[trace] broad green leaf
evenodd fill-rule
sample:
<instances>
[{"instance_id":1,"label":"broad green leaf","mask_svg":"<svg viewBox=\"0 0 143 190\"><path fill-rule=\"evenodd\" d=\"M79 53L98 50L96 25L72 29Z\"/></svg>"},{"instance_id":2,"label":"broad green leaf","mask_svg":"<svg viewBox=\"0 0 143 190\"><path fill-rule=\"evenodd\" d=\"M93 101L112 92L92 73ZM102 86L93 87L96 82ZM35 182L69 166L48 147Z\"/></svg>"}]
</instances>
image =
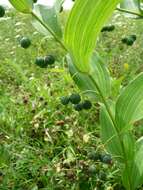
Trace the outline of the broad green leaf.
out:
<instances>
[{"instance_id":1,"label":"broad green leaf","mask_svg":"<svg viewBox=\"0 0 143 190\"><path fill-rule=\"evenodd\" d=\"M56 11L54 6L48 6L37 4L36 6L35 4L34 11L35 13L44 23L45 24L55 33L57 37L62 38L62 31L58 20ZM47 29L42 26L35 18L33 21L33 26L40 32L47 36L48 34L49 36L49 33Z\"/></svg>"},{"instance_id":2,"label":"broad green leaf","mask_svg":"<svg viewBox=\"0 0 143 190\"><path fill-rule=\"evenodd\" d=\"M9 0L9 1L15 9L23 13L29 14L30 13L31 13L33 5L33 0Z\"/></svg>"},{"instance_id":3,"label":"broad green leaf","mask_svg":"<svg viewBox=\"0 0 143 190\"><path fill-rule=\"evenodd\" d=\"M132 163L132 158L134 157L135 149L135 140L133 135L131 131L127 130L125 132L124 130L122 134L121 132L121 137L123 141L125 154L126 159L129 165L130 165L131 161Z\"/></svg>"},{"instance_id":4,"label":"broad green leaf","mask_svg":"<svg viewBox=\"0 0 143 190\"><path fill-rule=\"evenodd\" d=\"M125 189L129 190L127 189L131 190L135 190L132 184L133 184L133 181L131 181L131 174L130 176L131 172L131 166L129 167L130 166L126 167L124 166L123 172L122 173L122 177L121 175L123 185L125 188Z\"/></svg>"},{"instance_id":5,"label":"broad green leaf","mask_svg":"<svg viewBox=\"0 0 143 190\"><path fill-rule=\"evenodd\" d=\"M120 4L120 8L132 11L136 13L141 14L143 13L141 8L141 4L139 0L122 0L122 2ZM134 16L130 14L132 17Z\"/></svg>"},{"instance_id":6,"label":"broad green leaf","mask_svg":"<svg viewBox=\"0 0 143 190\"><path fill-rule=\"evenodd\" d=\"M135 139L131 131L125 131L125 132L122 136L124 147L124 166L122 176L122 180L123 184L126 188L127 189L135 190L134 189L133 187L134 181L131 176L133 165L133 158L134 160L136 146L135 145Z\"/></svg>"},{"instance_id":7,"label":"broad green leaf","mask_svg":"<svg viewBox=\"0 0 143 190\"><path fill-rule=\"evenodd\" d=\"M46 28L42 25L34 18L32 21L32 24L35 29L40 33L46 36L51 36L51 35Z\"/></svg>"},{"instance_id":8,"label":"broad green leaf","mask_svg":"<svg viewBox=\"0 0 143 190\"><path fill-rule=\"evenodd\" d=\"M102 141L104 144L109 153L110 153L118 160L123 161L123 154L121 145L119 137L111 120L104 106L102 106L100 114L101 133L101 137Z\"/></svg>"},{"instance_id":9,"label":"broad green leaf","mask_svg":"<svg viewBox=\"0 0 143 190\"><path fill-rule=\"evenodd\" d=\"M135 189L143 184L143 158L142 160L143 156L143 137L142 137L137 141L136 146L136 151L134 159L132 166L132 168L131 179L133 188Z\"/></svg>"},{"instance_id":10,"label":"broad green leaf","mask_svg":"<svg viewBox=\"0 0 143 190\"><path fill-rule=\"evenodd\" d=\"M139 12L138 5L138 0L122 0L121 4L120 2L120 7L124 9L130 10L134 11Z\"/></svg>"},{"instance_id":11,"label":"broad green leaf","mask_svg":"<svg viewBox=\"0 0 143 190\"><path fill-rule=\"evenodd\" d=\"M89 72L90 68L89 66L90 60L91 56L92 58L92 53L95 47L96 41L103 26L112 14L117 5L120 1L121 0L83 0L76 0L73 8L71 12L66 26L64 40L65 38L65 43L76 66L79 71L84 72Z\"/></svg>"},{"instance_id":12,"label":"broad green leaf","mask_svg":"<svg viewBox=\"0 0 143 190\"><path fill-rule=\"evenodd\" d=\"M69 69L70 73L73 79L79 88L81 90L87 95L97 100L101 99L96 88L96 86L94 82L92 81L95 81L100 87L100 89L105 98L109 97L110 95L111 90L110 79L109 73L102 59L98 54L99 53L94 53L91 60L90 69L90 75L92 76L92 80L91 78L88 74L79 72L74 65L69 55L67 61L68 59Z\"/></svg>"},{"instance_id":13,"label":"broad green leaf","mask_svg":"<svg viewBox=\"0 0 143 190\"><path fill-rule=\"evenodd\" d=\"M122 92L118 99L116 103L116 116L115 114L116 122L117 124L120 129L125 127L129 124L135 122L135 121L140 119L143 118L143 111L142 107L143 103L143 73L142 73L134 79Z\"/></svg>"},{"instance_id":14,"label":"broad green leaf","mask_svg":"<svg viewBox=\"0 0 143 190\"><path fill-rule=\"evenodd\" d=\"M57 12L58 14L65 0L55 0L54 3L55 8Z\"/></svg>"}]
</instances>

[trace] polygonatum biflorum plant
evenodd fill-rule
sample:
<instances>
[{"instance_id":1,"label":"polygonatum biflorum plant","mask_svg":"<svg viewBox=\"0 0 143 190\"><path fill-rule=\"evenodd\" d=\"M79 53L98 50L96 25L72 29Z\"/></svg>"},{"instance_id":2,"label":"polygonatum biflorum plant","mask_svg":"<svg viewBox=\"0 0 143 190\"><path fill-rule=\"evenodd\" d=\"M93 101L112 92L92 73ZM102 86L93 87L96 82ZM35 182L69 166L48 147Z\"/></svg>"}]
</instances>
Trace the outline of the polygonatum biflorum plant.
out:
<instances>
[{"instance_id":1,"label":"polygonatum biflorum plant","mask_svg":"<svg viewBox=\"0 0 143 190\"><path fill-rule=\"evenodd\" d=\"M69 71L73 79L80 89L82 91L99 102L101 108L100 113L101 139L107 150L119 164L119 166L121 173L123 185L128 190L135 190L143 184L143 138L136 140L132 132L134 122L143 118L143 73L141 73L127 86L122 89L116 100L112 100L111 95L111 78L105 64L99 54L95 50L95 46L101 30L104 25L113 13L115 9L138 17L143 17L142 0L76 0L74 5L70 13L64 32L62 30L58 18L58 14L64 0L55 0L54 6L50 7L42 5L34 4L32 0L9 0L10 3L19 11L26 14L31 14L34 20L33 25L41 32L46 35L52 35L55 39L67 53L66 57L69 67Z\"/></svg>"}]
</instances>

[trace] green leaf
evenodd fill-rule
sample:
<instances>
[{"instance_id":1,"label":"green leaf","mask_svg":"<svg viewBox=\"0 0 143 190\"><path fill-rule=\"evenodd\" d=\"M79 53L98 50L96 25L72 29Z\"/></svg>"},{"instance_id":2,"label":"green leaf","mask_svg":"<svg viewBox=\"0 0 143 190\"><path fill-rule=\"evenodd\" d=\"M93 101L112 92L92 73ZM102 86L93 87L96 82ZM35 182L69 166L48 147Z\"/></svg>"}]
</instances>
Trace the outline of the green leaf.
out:
<instances>
[{"instance_id":1,"label":"green leaf","mask_svg":"<svg viewBox=\"0 0 143 190\"><path fill-rule=\"evenodd\" d=\"M111 120L104 106L102 106L101 109L100 116L101 132L101 137L102 141L104 144L109 153L110 153L118 160L123 161L123 154L121 145L119 137Z\"/></svg>"},{"instance_id":2,"label":"green leaf","mask_svg":"<svg viewBox=\"0 0 143 190\"><path fill-rule=\"evenodd\" d=\"M57 12L58 14L65 0L55 0L54 5Z\"/></svg>"},{"instance_id":3,"label":"green leaf","mask_svg":"<svg viewBox=\"0 0 143 190\"><path fill-rule=\"evenodd\" d=\"M65 38L65 43L76 66L79 71L84 72L89 72L90 68L89 64L90 62L90 58L92 57L92 53L95 47L95 44L101 30L106 21L109 19L120 0L83 0L76 0L73 8L71 12L66 26L64 40Z\"/></svg>"},{"instance_id":4,"label":"green leaf","mask_svg":"<svg viewBox=\"0 0 143 190\"><path fill-rule=\"evenodd\" d=\"M70 57L68 55L67 61L68 59L69 69L70 73L73 79L81 91L83 91L83 93L96 100L100 100L100 96L97 91L95 83L92 81L95 81L100 87L100 89L105 98L109 97L110 95L111 90L110 79L109 73L102 59L98 54L99 53L94 53L92 57L90 67L90 76L88 75L89 74L79 72L75 66L74 65ZM90 78L91 75L92 77L92 80L91 77Z\"/></svg>"},{"instance_id":5,"label":"green leaf","mask_svg":"<svg viewBox=\"0 0 143 190\"><path fill-rule=\"evenodd\" d=\"M55 33L57 37L62 38L62 32L58 19L56 11L54 6L48 6L37 4L36 6L35 4L34 11L36 14L44 23L45 24ZM33 25L38 31L47 36L48 34L49 36L49 33L46 28L39 23L36 19L33 19Z\"/></svg>"},{"instance_id":6,"label":"green leaf","mask_svg":"<svg viewBox=\"0 0 143 190\"><path fill-rule=\"evenodd\" d=\"M143 158L142 160L143 156L143 137L142 137L137 141L136 146L136 151L133 164L132 163L132 167L131 180L133 184L132 185L134 189L135 189L143 184Z\"/></svg>"},{"instance_id":7,"label":"green leaf","mask_svg":"<svg viewBox=\"0 0 143 190\"><path fill-rule=\"evenodd\" d=\"M128 165L131 166L131 163L134 156L135 150L135 139L132 133L132 132L127 129L125 132L124 130L122 134L121 135L122 140L123 138L124 150L125 154L124 156L127 161ZM130 128L129 126L128 128Z\"/></svg>"},{"instance_id":8,"label":"green leaf","mask_svg":"<svg viewBox=\"0 0 143 190\"><path fill-rule=\"evenodd\" d=\"M140 1L138 0L123 0L120 4L120 8L132 11L136 13L141 14L143 13L141 7ZM129 16L130 15L132 17L134 16L130 14L127 14Z\"/></svg>"},{"instance_id":9,"label":"green leaf","mask_svg":"<svg viewBox=\"0 0 143 190\"><path fill-rule=\"evenodd\" d=\"M118 99L116 103L116 113L115 118L119 128L121 129L127 127L125 126L131 124L134 122L142 118L143 118L143 111L142 107L143 103L143 73L142 73L134 79L122 92Z\"/></svg>"},{"instance_id":10,"label":"green leaf","mask_svg":"<svg viewBox=\"0 0 143 190\"><path fill-rule=\"evenodd\" d=\"M115 158L115 159L121 163L122 163L121 168L120 168L122 172L122 180L124 185L127 189L131 189L129 187L129 181L131 177L131 176L127 174L131 174L132 169L132 165L135 152L135 141L134 137L131 132L126 129L123 131L118 131L121 132L117 134L117 131L114 126L104 106L102 106L100 114L101 132L101 138L108 152L112 154ZM114 106L112 106L111 110L113 115L114 110ZM112 103L109 104L112 105Z\"/></svg>"},{"instance_id":11,"label":"green leaf","mask_svg":"<svg viewBox=\"0 0 143 190\"><path fill-rule=\"evenodd\" d=\"M133 161L135 154L135 139L131 131L126 131L128 132L125 132L122 136L124 147L124 159L127 161L124 161L124 167L122 173L122 181L125 188L126 186L126 189L129 189L134 190L133 185L134 181L131 176L133 165Z\"/></svg>"},{"instance_id":12,"label":"green leaf","mask_svg":"<svg viewBox=\"0 0 143 190\"><path fill-rule=\"evenodd\" d=\"M9 0L9 1L15 9L23 13L24 13L28 14L31 13L33 6L33 0Z\"/></svg>"},{"instance_id":13,"label":"green leaf","mask_svg":"<svg viewBox=\"0 0 143 190\"><path fill-rule=\"evenodd\" d=\"M121 4L120 2L120 7L124 9L135 11L139 12L137 11L139 11L138 8L138 0L122 0Z\"/></svg>"}]
</instances>

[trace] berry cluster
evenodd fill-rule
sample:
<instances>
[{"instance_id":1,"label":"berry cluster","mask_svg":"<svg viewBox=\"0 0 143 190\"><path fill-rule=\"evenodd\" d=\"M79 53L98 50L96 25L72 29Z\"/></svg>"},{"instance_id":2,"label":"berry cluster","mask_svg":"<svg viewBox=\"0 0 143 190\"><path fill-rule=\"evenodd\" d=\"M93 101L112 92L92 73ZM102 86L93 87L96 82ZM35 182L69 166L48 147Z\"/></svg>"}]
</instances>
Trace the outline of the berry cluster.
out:
<instances>
[{"instance_id":1,"label":"berry cluster","mask_svg":"<svg viewBox=\"0 0 143 190\"><path fill-rule=\"evenodd\" d=\"M74 105L74 109L77 111L79 111L84 110L82 109L88 110L92 107L92 103L88 100L83 100L85 101L81 102L81 98L79 94L75 93L73 94L72 94L69 96L65 96L61 97L61 103L64 105L69 105L67 104L72 103Z\"/></svg>"},{"instance_id":2,"label":"berry cluster","mask_svg":"<svg viewBox=\"0 0 143 190\"><path fill-rule=\"evenodd\" d=\"M101 162L101 163L106 164L110 166L111 166L113 162L112 163L112 158L110 154L104 153L100 153L93 150L90 152L89 152L87 156L88 156L88 160L89 159L96 162ZM106 171L104 169L107 167L101 167L100 163L99 164L99 165L96 163L97 164L93 163L90 166L89 164L88 171L89 175L92 176L97 176L100 181L105 181L107 177Z\"/></svg>"},{"instance_id":3,"label":"berry cluster","mask_svg":"<svg viewBox=\"0 0 143 190\"><path fill-rule=\"evenodd\" d=\"M132 46L136 40L137 36L136 38L136 35L131 35L127 37L126 37L121 40L122 42L123 43L129 46Z\"/></svg>"},{"instance_id":4,"label":"berry cluster","mask_svg":"<svg viewBox=\"0 0 143 190\"><path fill-rule=\"evenodd\" d=\"M113 25L109 25L111 26L104 26L101 31L102 32L110 32L114 30L115 28L115 26Z\"/></svg>"},{"instance_id":5,"label":"berry cluster","mask_svg":"<svg viewBox=\"0 0 143 190\"><path fill-rule=\"evenodd\" d=\"M112 158L110 154L100 153L99 153L95 151L91 151L90 153L89 151L88 158L95 161L99 161L106 164L110 164L108 165L112 164Z\"/></svg>"},{"instance_id":6,"label":"berry cluster","mask_svg":"<svg viewBox=\"0 0 143 190\"><path fill-rule=\"evenodd\" d=\"M55 59L54 56L50 55L48 55L44 57L37 57L35 61L35 64L40 67L43 68L47 68L49 66L53 65L55 63Z\"/></svg>"},{"instance_id":7,"label":"berry cluster","mask_svg":"<svg viewBox=\"0 0 143 190\"><path fill-rule=\"evenodd\" d=\"M43 68L47 68L49 66L54 64L55 63L55 59L54 56L50 55L48 55L44 57L37 57L35 61L35 64L40 67ZM29 48L29 47L31 44L31 42L29 38L27 37L23 37L20 41L20 43L21 47L25 49Z\"/></svg>"},{"instance_id":8,"label":"berry cluster","mask_svg":"<svg viewBox=\"0 0 143 190\"><path fill-rule=\"evenodd\" d=\"M132 34L134 35L130 35L127 37L122 38L121 42L122 40L122 44L123 43L129 46L132 46L136 40L137 36L136 38L136 35ZM115 30L115 26L113 25L109 25L111 26L104 26L101 30L101 32L110 32L114 30Z\"/></svg>"}]
</instances>

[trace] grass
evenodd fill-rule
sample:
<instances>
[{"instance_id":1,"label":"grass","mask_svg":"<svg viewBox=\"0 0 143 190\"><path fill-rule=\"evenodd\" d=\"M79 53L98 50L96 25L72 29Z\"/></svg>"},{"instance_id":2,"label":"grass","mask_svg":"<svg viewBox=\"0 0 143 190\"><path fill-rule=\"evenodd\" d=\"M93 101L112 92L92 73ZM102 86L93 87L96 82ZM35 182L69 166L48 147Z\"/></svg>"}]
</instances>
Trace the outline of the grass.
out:
<instances>
[{"instance_id":1,"label":"grass","mask_svg":"<svg viewBox=\"0 0 143 190\"><path fill-rule=\"evenodd\" d=\"M49 190L83 190L106 189L112 186L116 190L121 189L120 175L115 162L111 165L104 164L98 161L95 161L89 158L89 153L96 150L102 153L106 152L100 140L98 119L99 115L98 103L93 102L92 110L88 111L76 112L71 105L65 107L60 104L60 97L76 92L80 92L74 84L68 72L67 66L63 61L64 52L60 47L53 39L45 38L33 29L28 17L14 12L8 12L5 18L0 20L0 115L0 190L21 190L25 189L32 190L42 189ZM116 97L120 88L120 84L125 85L138 73L143 70L142 63L142 52L141 45L143 41L142 33L143 27L141 20L130 20L120 15L115 14L110 22L115 23L116 30L111 33L102 33L97 45L97 49L108 64L112 76L117 78L113 83L113 95ZM36 56L40 56L51 54L56 58L55 68L41 69L34 64ZM121 43L121 38L130 34L137 34L137 40L131 48ZM19 41L22 36L28 36L32 42L32 46L26 50L20 47ZM137 136L143 135L142 126L142 121L135 124L139 127L135 132Z\"/></svg>"}]
</instances>

